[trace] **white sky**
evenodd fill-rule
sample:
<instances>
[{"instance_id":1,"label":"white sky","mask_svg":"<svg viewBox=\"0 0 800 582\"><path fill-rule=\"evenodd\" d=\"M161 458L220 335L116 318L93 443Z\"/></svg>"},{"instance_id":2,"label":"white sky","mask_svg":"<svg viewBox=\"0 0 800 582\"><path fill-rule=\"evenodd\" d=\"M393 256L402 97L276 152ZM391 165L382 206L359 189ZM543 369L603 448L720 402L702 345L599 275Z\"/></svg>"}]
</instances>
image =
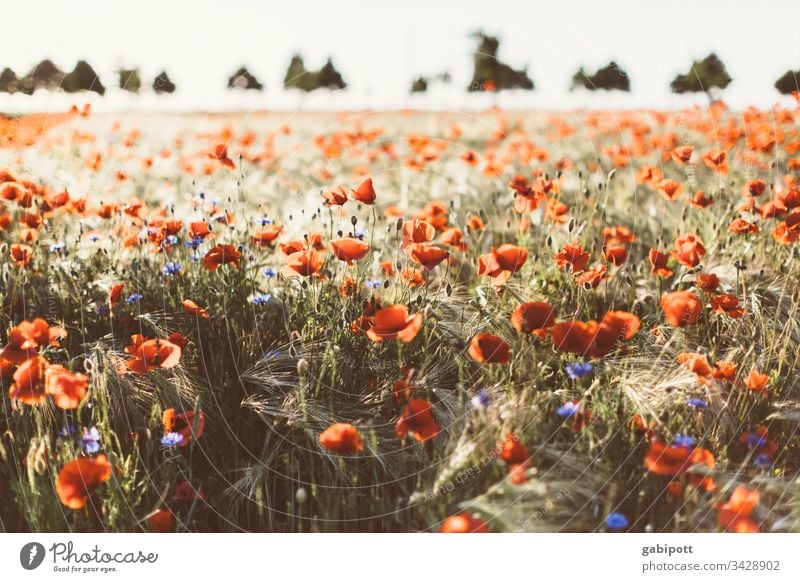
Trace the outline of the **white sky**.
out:
<instances>
[{"instance_id":1,"label":"white sky","mask_svg":"<svg viewBox=\"0 0 800 582\"><path fill-rule=\"evenodd\" d=\"M19 75L46 56L66 70L83 57L99 71L106 87L117 82L112 72L120 65L138 65L148 79L164 67L178 86L183 102L210 108L226 99L225 84L228 76L243 63L268 87L263 97L254 98L265 106L283 102L281 82L292 53L301 51L308 67L318 68L331 55L352 89L343 103L364 107L408 105L408 89L414 75L449 71L454 78L453 86L441 90L440 105L448 105L447 99L459 99L471 75L471 52L475 43L467 34L479 28L501 36L500 58L515 67L527 65L537 87L532 102L550 106L575 102L566 92L572 74L581 63L591 69L615 59L630 73L634 95L622 98L642 106L659 106L671 102L667 86L676 73L686 71L692 59L716 50L735 79L725 94L730 103L770 105L778 99L772 83L788 68L800 69L800 0L560 0L554 1L394 0L288 0L281 2L230 0L138 0L132 3L103 0L16 0L4 9L2 66L11 66ZM594 97L601 104L617 98ZM13 104L21 103L21 95L14 95ZM0 110L9 104L0 98Z\"/></svg>"}]
</instances>

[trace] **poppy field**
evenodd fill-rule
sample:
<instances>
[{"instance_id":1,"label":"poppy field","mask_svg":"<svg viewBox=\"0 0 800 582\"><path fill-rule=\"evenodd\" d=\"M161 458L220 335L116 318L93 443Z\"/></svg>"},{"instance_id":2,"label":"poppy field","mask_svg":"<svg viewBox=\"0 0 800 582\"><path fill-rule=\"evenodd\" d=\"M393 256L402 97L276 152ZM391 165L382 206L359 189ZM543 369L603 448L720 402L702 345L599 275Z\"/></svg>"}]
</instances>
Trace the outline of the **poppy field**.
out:
<instances>
[{"instance_id":1,"label":"poppy field","mask_svg":"<svg viewBox=\"0 0 800 582\"><path fill-rule=\"evenodd\" d=\"M687 110L535 113L494 109L472 113L395 112L184 115L93 114L87 107L65 114L0 120L0 530L12 532L106 531L117 532L783 532L800 530L800 285L800 108L734 111L716 102Z\"/></svg>"}]
</instances>

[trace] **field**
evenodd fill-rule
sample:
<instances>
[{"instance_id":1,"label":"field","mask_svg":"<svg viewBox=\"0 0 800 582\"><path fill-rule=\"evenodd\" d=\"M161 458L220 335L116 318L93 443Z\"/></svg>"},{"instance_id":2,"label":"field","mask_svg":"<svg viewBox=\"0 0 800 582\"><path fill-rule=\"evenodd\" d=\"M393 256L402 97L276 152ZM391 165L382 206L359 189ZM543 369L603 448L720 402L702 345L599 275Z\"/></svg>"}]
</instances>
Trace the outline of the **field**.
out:
<instances>
[{"instance_id":1,"label":"field","mask_svg":"<svg viewBox=\"0 0 800 582\"><path fill-rule=\"evenodd\" d=\"M90 112L2 121L0 158L0 378L3 388L0 451L0 531L539 532L707 532L798 531L800 515L800 286L800 138L797 109L733 111L716 102L708 107L674 111L538 113L493 110L477 113L392 112L198 115L95 115Z\"/></svg>"}]
</instances>

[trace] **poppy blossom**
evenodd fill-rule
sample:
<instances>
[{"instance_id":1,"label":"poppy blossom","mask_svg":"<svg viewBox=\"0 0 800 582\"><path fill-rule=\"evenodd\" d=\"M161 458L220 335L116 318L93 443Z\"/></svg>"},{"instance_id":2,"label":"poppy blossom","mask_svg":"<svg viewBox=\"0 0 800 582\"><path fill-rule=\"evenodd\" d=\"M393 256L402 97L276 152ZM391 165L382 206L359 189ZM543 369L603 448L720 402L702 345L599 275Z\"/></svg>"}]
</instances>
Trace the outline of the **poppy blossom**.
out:
<instances>
[{"instance_id":1,"label":"poppy blossom","mask_svg":"<svg viewBox=\"0 0 800 582\"><path fill-rule=\"evenodd\" d=\"M726 162L727 154L725 151L717 149L713 149L704 153L701 158L706 167L720 173L727 173L728 167Z\"/></svg>"},{"instance_id":2,"label":"poppy blossom","mask_svg":"<svg viewBox=\"0 0 800 582\"><path fill-rule=\"evenodd\" d=\"M337 423L332 425L320 434L319 441L327 449L332 452L343 454L354 454L362 451L364 449L362 436L358 429L351 424L341 423Z\"/></svg>"},{"instance_id":3,"label":"poppy blossom","mask_svg":"<svg viewBox=\"0 0 800 582\"><path fill-rule=\"evenodd\" d=\"M657 249L651 248L648 253L648 257L651 264L651 273L656 275L659 277L669 277L673 274L673 270L668 267L668 255L665 253Z\"/></svg>"},{"instance_id":4,"label":"poppy blossom","mask_svg":"<svg viewBox=\"0 0 800 582\"><path fill-rule=\"evenodd\" d=\"M603 258L611 264L615 266L620 266L628 259L628 251L625 246L618 244L611 244L604 247L603 252Z\"/></svg>"},{"instance_id":5,"label":"poppy blossom","mask_svg":"<svg viewBox=\"0 0 800 582\"><path fill-rule=\"evenodd\" d=\"M703 241L696 234L687 233L681 235L676 238L673 245L672 256L680 263L690 268L698 265L702 257L707 253Z\"/></svg>"},{"instance_id":6,"label":"poppy blossom","mask_svg":"<svg viewBox=\"0 0 800 582\"><path fill-rule=\"evenodd\" d=\"M688 325L692 325L696 323L702 311L703 305L699 297L694 293L690 291L677 291L675 292L667 293L663 295L660 302L667 322L674 327L684 327Z\"/></svg>"},{"instance_id":7,"label":"poppy blossom","mask_svg":"<svg viewBox=\"0 0 800 582\"><path fill-rule=\"evenodd\" d=\"M374 203L376 199L376 193L374 189L372 179L368 178L356 189L351 191L351 195L353 199L364 204L370 205Z\"/></svg>"},{"instance_id":8,"label":"poppy blossom","mask_svg":"<svg viewBox=\"0 0 800 582\"><path fill-rule=\"evenodd\" d=\"M522 464L530 461L530 454L528 450L524 445L516 434L512 433L508 433L502 442L498 445L498 456L504 461L509 464Z\"/></svg>"},{"instance_id":9,"label":"poppy blossom","mask_svg":"<svg viewBox=\"0 0 800 582\"><path fill-rule=\"evenodd\" d=\"M439 431L439 425L434 421L432 405L427 400L421 399L413 399L403 406L400 418L396 424L395 430L398 438L405 438L410 432L417 441L426 441L436 436Z\"/></svg>"},{"instance_id":10,"label":"poppy blossom","mask_svg":"<svg viewBox=\"0 0 800 582\"><path fill-rule=\"evenodd\" d=\"M493 285L503 285L510 277L514 273L520 270L527 260L528 256L528 251L524 248L506 243L496 249L492 247L489 253L480 256L478 265L479 267L478 274L484 276L490 276Z\"/></svg>"},{"instance_id":11,"label":"poppy blossom","mask_svg":"<svg viewBox=\"0 0 800 582\"><path fill-rule=\"evenodd\" d=\"M86 395L88 386L88 377L80 373L74 373L69 371L61 365L50 365L45 368L44 377L45 391L53 397L56 406L63 409L76 409L79 405Z\"/></svg>"},{"instance_id":12,"label":"poppy blossom","mask_svg":"<svg viewBox=\"0 0 800 582\"><path fill-rule=\"evenodd\" d=\"M718 276L712 273L705 273L697 276L695 284L700 289L708 293L713 293L718 289L720 282Z\"/></svg>"},{"instance_id":13,"label":"poppy blossom","mask_svg":"<svg viewBox=\"0 0 800 582\"><path fill-rule=\"evenodd\" d=\"M179 362L181 357L182 351L180 347L168 340L160 339L152 339L143 341L137 345L133 346L131 353L133 358L127 362L128 369L136 374L140 374L161 368L171 368L176 366Z\"/></svg>"},{"instance_id":14,"label":"poppy blossom","mask_svg":"<svg viewBox=\"0 0 800 582\"><path fill-rule=\"evenodd\" d=\"M121 297L122 292L124 288L124 283L115 283L112 287L109 293L109 306L112 307L118 302Z\"/></svg>"},{"instance_id":15,"label":"poppy blossom","mask_svg":"<svg viewBox=\"0 0 800 582\"><path fill-rule=\"evenodd\" d=\"M663 476L676 476L682 474L693 464L703 464L705 457L705 449L695 449L677 444L667 444L656 439L652 439L643 464L652 473Z\"/></svg>"},{"instance_id":16,"label":"poppy blossom","mask_svg":"<svg viewBox=\"0 0 800 582\"><path fill-rule=\"evenodd\" d=\"M605 264L600 264L591 268L583 270L575 275L575 281L578 286L588 290L591 289L597 288L602 281L606 278L607 268Z\"/></svg>"},{"instance_id":17,"label":"poppy blossom","mask_svg":"<svg viewBox=\"0 0 800 582\"><path fill-rule=\"evenodd\" d=\"M30 246L23 244L15 244L10 246L10 254L13 261L18 267L26 267L30 264L34 250Z\"/></svg>"},{"instance_id":18,"label":"poppy blossom","mask_svg":"<svg viewBox=\"0 0 800 582\"><path fill-rule=\"evenodd\" d=\"M501 338L491 334L483 333L473 337L470 343L468 350L469 355L477 362L481 364L508 364L510 357L510 349L508 343Z\"/></svg>"},{"instance_id":19,"label":"poppy blossom","mask_svg":"<svg viewBox=\"0 0 800 582\"><path fill-rule=\"evenodd\" d=\"M729 231L733 233L742 235L747 234L758 234L760 231L758 226L745 220L741 218L737 218L732 221L728 228Z\"/></svg>"},{"instance_id":20,"label":"poppy blossom","mask_svg":"<svg viewBox=\"0 0 800 582\"><path fill-rule=\"evenodd\" d=\"M753 368L744 380L744 385L747 389L764 395L768 395L768 388L770 381L769 375L760 373L756 368Z\"/></svg>"},{"instance_id":21,"label":"poppy blossom","mask_svg":"<svg viewBox=\"0 0 800 582\"><path fill-rule=\"evenodd\" d=\"M252 237L253 243L263 247L267 247L272 245L283 230L283 226L272 224L264 227L257 231Z\"/></svg>"},{"instance_id":22,"label":"poppy blossom","mask_svg":"<svg viewBox=\"0 0 800 582\"><path fill-rule=\"evenodd\" d=\"M389 339L398 339L405 343L410 343L418 334L422 326L423 313L417 313L413 315L409 315L407 306L402 305L393 305L377 310L373 317L373 324L366 332L368 337L375 342L379 342Z\"/></svg>"},{"instance_id":23,"label":"poppy blossom","mask_svg":"<svg viewBox=\"0 0 800 582\"><path fill-rule=\"evenodd\" d=\"M420 243L409 246L410 255L413 260L423 266L425 271L429 271L436 267L441 262L449 257L449 252L433 244Z\"/></svg>"},{"instance_id":24,"label":"poppy blossom","mask_svg":"<svg viewBox=\"0 0 800 582\"><path fill-rule=\"evenodd\" d=\"M730 532L743 533L756 533L760 531L757 523L751 519L752 514L760 500L760 495L758 491L749 489L740 484L734 491L728 501L722 504L717 506L718 513L717 515L719 524Z\"/></svg>"},{"instance_id":25,"label":"poppy blossom","mask_svg":"<svg viewBox=\"0 0 800 582\"><path fill-rule=\"evenodd\" d=\"M675 148L670 152L670 156L672 160L676 163L681 165L689 162L693 154L694 150L693 146L689 145L683 145Z\"/></svg>"},{"instance_id":26,"label":"poppy blossom","mask_svg":"<svg viewBox=\"0 0 800 582\"><path fill-rule=\"evenodd\" d=\"M325 192L322 195L325 201L325 206L341 206L345 204L347 200L347 193L343 186L336 189L336 190Z\"/></svg>"},{"instance_id":27,"label":"poppy blossom","mask_svg":"<svg viewBox=\"0 0 800 582\"><path fill-rule=\"evenodd\" d=\"M692 206L700 209L704 209L714 204L714 198L708 196L702 191L697 191L693 196L690 202Z\"/></svg>"},{"instance_id":28,"label":"poppy blossom","mask_svg":"<svg viewBox=\"0 0 800 582\"><path fill-rule=\"evenodd\" d=\"M222 166L229 169L234 169L235 165L233 161L228 157L228 152L226 144L220 143L215 145L214 149L210 154L209 152L209 157L218 161L219 161Z\"/></svg>"},{"instance_id":29,"label":"poppy blossom","mask_svg":"<svg viewBox=\"0 0 800 582\"><path fill-rule=\"evenodd\" d=\"M180 413L176 413L174 408L168 408L162 414L162 422L165 435L174 434L180 435L182 438L178 444L179 447L185 447L190 443L192 436L198 439L203 435L205 423L205 414L201 411L195 412L194 410L190 410Z\"/></svg>"},{"instance_id":30,"label":"poppy blossom","mask_svg":"<svg viewBox=\"0 0 800 582\"><path fill-rule=\"evenodd\" d=\"M19 364L36 354L37 350L49 345L59 346L59 339L66 337L67 333L62 327L50 326L43 318L37 318L31 321L25 320L10 329L8 336L9 343L0 350L0 357L15 364Z\"/></svg>"},{"instance_id":31,"label":"poppy blossom","mask_svg":"<svg viewBox=\"0 0 800 582\"><path fill-rule=\"evenodd\" d=\"M735 319L739 318L744 314L744 310L739 305L739 300L735 295L729 294L719 294L711 297L710 302L710 306L715 313L723 313Z\"/></svg>"},{"instance_id":32,"label":"poppy blossom","mask_svg":"<svg viewBox=\"0 0 800 582\"><path fill-rule=\"evenodd\" d=\"M93 458L79 457L65 464L60 470L55 485L55 489L61 503L72 509L80 509L84 507L94 489L102 483L108 481L112 474L112 468L105 456L101 454Z\"/></svg>"},{"instance_id":33,"label":"poppy blossom","mask_svg":"<svg viewBox=\"0 0 800 582\"><path fill-rule=\"evenodd\" d=\"M658 186L659 191L663 197L670 201L673 201L679 198L682 194L684 190L683 185L676 181L671 179L664 179Z\"/></svg>"},{"instance_id":34,"label":"poppy blossom","mask_svg":"<svg viewBox=\"0 0 800 582\"><path fill-rule=\"evenodd\" d=\"M364 257L369 251L369 245L360 239L347 237L330 241L330 246L333 253L336 257L350 265Z\"/></svg>"},{"instance_id":35,"label":"poppy blossom","mask_svg":"<svg viewBox=\"0 0 800 582\"><path fill-rule=\"evenodd\" d=\"M440 533L491 533L486 523L479 519L471 516L465 513L460 513L449 517L443 522L439 530Z\"/></svg>"},{"instance_id":36,"label":"poppy blossom","mask_svg":"<svg viewBox=\"0 0 800 582\"><path fill-rule=\"evenodd\" d=\"M518 331L524 333L533 334L542 339L547 335L547 330L555 324L555 317L556 313L554 307L548 303L544 302L528 302L519 305L512 314L511 319L512 326Z\"/></svg>"},{"instance_id":37,"label":"poppy blossom","mask_svg":"<svg viewBox=\"0 0 800 582\"><path fill-rule=\"evenodd\" d=\"M175 527L175 521L173 513L167 509L159 509L149 516L148 521L153 531L159 533L169 533L174 531Z\"/></svg>"},{"instance_id":38,"label":"poppy blossom","mask_svg":"<svg viewBox=\"0 0 800 582\"><path fill-rule=\"evenodd\" d=\"M585 268L589 261L589 252L588 254L576 240L575 242L565 244L559 252L555 254L555 259L557 267L561 269L568 268L573 273L579 273Z\"/></svg>"},{"instance_id":39,"label":"poppy blossom","mask_svg":"<svg viewBox=\"0 0 800 582\"><path fill-rule=\"evenodd\" d=\"M686 368L700 377L705 377L711 375L714 370L708 361L707 357L703 354L697 353L691 353L686 352L677 354L677 361Z\"/></svg>"},{"instance_id":40,"label":"poppy blossom","mask_svg":"<svg viewBox=\"0 0 800 582\"><path fill-rule=\"evenodd\" d=\"M189 299L183 300L183 306L184 310L187 314L192 315L203 318L208 319L210 316L209 312L198 305L195 301Z\"/></svg>"},{"instance_id":41,"label":"poppy blossom","mask_svg":"<svg viewBox=\"0 0 800 582\"><path fill-rule=\"evenodd\" d=\"M403 238L401 244L401 248L405 248L413 245L417 243L423 243L431 241L434 238L436 231L433 225L421 219L414 219L403 224L402 232Z\"/></svg>"},{"instance_id":42,"label":"poppy blossom","mask_svg":"<svg viewBox=\"0 0 800 582\"><path fill-rule=\"evenodd\" d=\"M203 266L208 270L214 272L223 264L231 264L237 268L242 256L235 246L228 244L220 244L210 249L203 258Z\"/></svg>"},{"instance_id":43,"label":"poppy blossom","mask_svg":"<svg viewBox=\"0 0 800 582\"><path fill-rule=\"evenodd\" d=\"M283 268L282 273L285 277L290 277L301 276L306 277L318 274L324 263L323 256L317 251L313 249L300 250L292 253L286 257L287 265Z\"/></svg>"},{"instance_id":44,"label":"poppy blossom","mask_svg":"<svg viewBox=\"0 0 800 582\"><path fill-rule=\"evenodd\" d=\"M14 382L9 389L9 398L18 400L24 404L33 405L42 403L46 397L46 393L44 383L44 371L47 366L47 360L40 356L35 356L28 359L18 366L12 377Z\"/></svg>"}]
</instances>

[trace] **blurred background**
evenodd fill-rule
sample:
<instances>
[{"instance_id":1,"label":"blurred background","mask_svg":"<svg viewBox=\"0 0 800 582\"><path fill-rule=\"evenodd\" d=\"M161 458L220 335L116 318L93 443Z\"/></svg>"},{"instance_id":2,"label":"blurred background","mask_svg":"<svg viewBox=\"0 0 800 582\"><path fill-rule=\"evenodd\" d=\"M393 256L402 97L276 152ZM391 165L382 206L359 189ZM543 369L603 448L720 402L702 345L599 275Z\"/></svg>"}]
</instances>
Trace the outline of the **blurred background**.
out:
<instances>
[{"instance_id":1,"label":"blurred background","mask_svg":"<svg viewBox=\"0 0 800 582\"><path fill-rule=\"evenodd\" d=\"M493 106L548 109L597 108L667 108L707 102L709 97L720 97L733 107L771 106L777 102L792 102L775 85L787 93L797 84L793 73L800 69L800 45L796 33L800 4L797 0L656 0L546 1L500 0L494 2L405 0L395 3L360 0L300 0L284 3L257 3L242 0L177 2L154 0L121 3L98 0L28 0L6 8L3 38L6 49L0 59L0 112L60 110L72 103L90 102L98 111L123 109L180 111L398 108L467 109Z\"/></svg>"}]
</instances>

